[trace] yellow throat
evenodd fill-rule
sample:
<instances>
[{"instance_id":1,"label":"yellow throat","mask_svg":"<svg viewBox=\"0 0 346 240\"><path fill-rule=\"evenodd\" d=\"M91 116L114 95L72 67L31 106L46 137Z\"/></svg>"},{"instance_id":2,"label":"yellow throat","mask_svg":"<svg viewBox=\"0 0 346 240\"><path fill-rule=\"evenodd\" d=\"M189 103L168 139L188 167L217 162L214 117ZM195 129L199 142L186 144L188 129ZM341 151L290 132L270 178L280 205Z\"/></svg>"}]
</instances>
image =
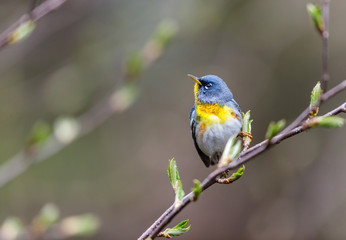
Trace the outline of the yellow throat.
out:
<instances>
[{"instance_id":1,"label":"yellow throat","mask_svg":"<svg viewBox=\"0 0 346 240\"><path fill-rule=\"evenodd\" d=\"M199 118L199 121L206 124L208 126L212 125L214 123L223 123L231 118L235 118L237 116L236 115L232 108L225 105L219 105L219 103L208 104L199 102L198 97L197 98L199 88L199 84L196 83L194 88L194 92L196 107L196 113Z\"/></svg>"}]
</instances>

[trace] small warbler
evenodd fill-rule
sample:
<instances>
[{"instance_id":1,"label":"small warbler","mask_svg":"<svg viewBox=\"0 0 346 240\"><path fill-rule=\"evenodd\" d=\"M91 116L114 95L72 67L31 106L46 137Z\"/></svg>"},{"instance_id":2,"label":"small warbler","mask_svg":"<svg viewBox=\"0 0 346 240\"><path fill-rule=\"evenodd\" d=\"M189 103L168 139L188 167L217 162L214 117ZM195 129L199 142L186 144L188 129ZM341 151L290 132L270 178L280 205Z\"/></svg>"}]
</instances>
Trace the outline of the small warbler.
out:
<instances>
[{"instance_id":1,"label":"small warbler","mask_svg":"<svg viewBox=\"0 0 346 240\"><path fill-rule=\"evenodd\" d=\"M199 78L189 74L188 76L195 81L194 92L195 103L190 112L190 129L191 127L193 141L199 155L206 167L217 164L228 140L232 136L239 133L242 125L242 119L240 107L233 98L233 94L227 86L225 82L219 77L214 75L207 75Z\"/></svg>"}]
</instances>

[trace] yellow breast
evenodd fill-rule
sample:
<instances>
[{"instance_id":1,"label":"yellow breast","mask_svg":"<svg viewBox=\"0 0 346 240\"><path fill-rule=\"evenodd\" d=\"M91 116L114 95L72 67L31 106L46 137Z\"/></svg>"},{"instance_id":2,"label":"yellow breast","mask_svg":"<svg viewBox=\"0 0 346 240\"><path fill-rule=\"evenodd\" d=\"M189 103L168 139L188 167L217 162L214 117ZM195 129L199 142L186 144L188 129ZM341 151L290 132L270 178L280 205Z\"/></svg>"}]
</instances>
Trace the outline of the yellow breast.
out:
<instances>
[{"instance_id":1,"label":"yellow breast","mask_svg":"<svg viewBox=\"0 0 346 240\"><path fill-rule=\"evenodd\" d=\"M228 120L232 118L238 118L238 117L231 107L225 106L227 105L220 106L218 103L210 104L201 103L198 99L197 95L198 95L199 86L196 82L194 89L194 93L196 106L196 113L199 118L199 122L202 122L204 127L212 125L214 123L221 123L221 124Z\"/></svg>"},{"instance_id":2,"label":"yellow breast","mask_svg":"<svg viewBox=\"0 0 346 240\"><path fill-rule=\"evenodd\" d=\"M204 123L208 126L212 125L214 123L223 123L231 118L235 118L237 116L236 115L232 109L232 108L225 105L221 106L217 103L213 104L208 104L196 103L196 113L199 118L200 122Z\"/></svg>"}]
</instances>

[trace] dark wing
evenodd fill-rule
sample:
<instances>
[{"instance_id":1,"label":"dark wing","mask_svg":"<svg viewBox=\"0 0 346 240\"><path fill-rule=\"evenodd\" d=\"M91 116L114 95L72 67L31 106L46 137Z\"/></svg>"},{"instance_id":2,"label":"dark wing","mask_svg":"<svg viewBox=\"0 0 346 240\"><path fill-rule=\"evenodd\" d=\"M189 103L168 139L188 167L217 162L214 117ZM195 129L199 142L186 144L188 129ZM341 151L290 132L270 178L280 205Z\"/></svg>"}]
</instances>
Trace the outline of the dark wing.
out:
<instances>
[{"instance_id":1,"label":"dark wing","mask_svg":"<svg viewBox=\"0 0 346 240\"><path fill-rule=\"evenodd\" d=\"M235 112L239 118L239 120L243 121L242 120L242 113L240 108L236 101L233 98L232 100L226 103L226 105L232 108Z\"/></svg>"},{"instance_id":2,"label":"dark wing","mask_svg":"<svg viewBox=\"0 0 346 240\"><path fill-rule=\"evenodd\" d=\"M209 167L210 165L210 158L202 152L197 143L196 138L196 130L197 124L194 119L195 119L196 113L195 109L195 105L194 105L191 110L190 113L190 126L195 147L199 155L206 167Z\"/></svg>"}]
</instances>

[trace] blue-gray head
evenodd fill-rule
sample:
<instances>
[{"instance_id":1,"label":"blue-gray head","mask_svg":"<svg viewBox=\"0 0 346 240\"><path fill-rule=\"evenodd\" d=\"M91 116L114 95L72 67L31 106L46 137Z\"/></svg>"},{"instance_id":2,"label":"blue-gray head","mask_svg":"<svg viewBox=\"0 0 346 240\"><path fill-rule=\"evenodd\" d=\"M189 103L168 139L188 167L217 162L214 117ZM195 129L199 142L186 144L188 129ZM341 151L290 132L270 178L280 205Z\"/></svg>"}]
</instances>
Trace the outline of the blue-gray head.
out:
<instances>
[{"instance_id":1,"label":"blue-gray head","mask_svg":"<svg viewBox=\"0 0 346 240\"><path fill-rule=\"evenodd\" d=\"M194 90L195 100L196 103L204 103L209 104L218 103L223 104L232 100L233 99L233 95L228 87L224 81L219 77L215 75L207 75L199 78L190 74L187 75L190 77L196 82Z\"/></svg>"}]
</instances>

